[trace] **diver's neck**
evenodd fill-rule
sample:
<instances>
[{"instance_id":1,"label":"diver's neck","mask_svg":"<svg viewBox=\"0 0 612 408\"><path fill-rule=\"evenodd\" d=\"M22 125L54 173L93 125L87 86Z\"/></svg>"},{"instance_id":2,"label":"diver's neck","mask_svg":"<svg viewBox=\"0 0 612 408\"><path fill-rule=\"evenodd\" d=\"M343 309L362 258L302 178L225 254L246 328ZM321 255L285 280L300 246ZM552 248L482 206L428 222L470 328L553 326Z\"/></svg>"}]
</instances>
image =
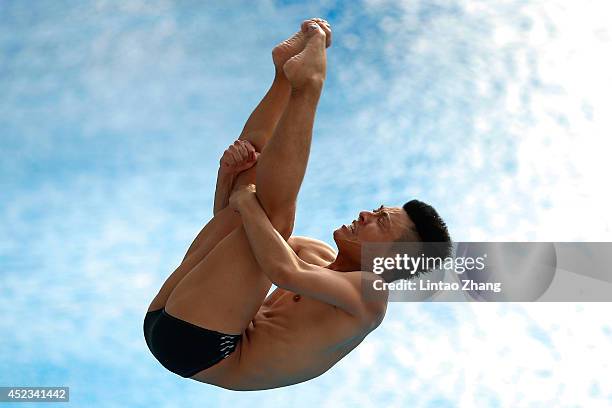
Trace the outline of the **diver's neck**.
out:
<instances>
[{"instance_id":1,"label":"diver's neck","mask_svg":"<svg viewBox=\"0 0 612 408\"><path fill-rule=\"evenodd\" d=\"M357 271L361 269L360 263L358 260L357 262L346 256L343 253L339 252L336 258L332 263L327 266L328 269L330 269L341 272Z\"/></svg>"}]
</instances>

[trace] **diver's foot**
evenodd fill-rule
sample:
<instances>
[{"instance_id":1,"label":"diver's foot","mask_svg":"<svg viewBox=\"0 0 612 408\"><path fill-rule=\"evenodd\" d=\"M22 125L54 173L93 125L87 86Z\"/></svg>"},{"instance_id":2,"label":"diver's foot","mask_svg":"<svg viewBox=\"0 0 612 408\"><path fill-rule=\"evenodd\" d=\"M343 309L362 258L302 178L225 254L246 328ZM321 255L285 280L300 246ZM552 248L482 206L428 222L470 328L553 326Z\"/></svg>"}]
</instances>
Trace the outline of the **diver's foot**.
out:
<instances>
[{"instance_id":1,"label":"diver's foot","mask_svg":"<svg viewBox=\"0 0 612 408\"><path fill-rule=\"evenodd\" d=\"M285 63L292 57L300 53L305 47L307 40L306 34L308 30L308 25L312 23L316 23L322 28L326 35L327 47L331 46L331 27L327 21L319 18L313 18L305 21L301 25L301 29L291 37L278 44L272 51L272 56L274 64L277 70L281 72Z\"/></svg>"},{"instance_id":2,"label":"diver's foot","mask_svg":"<svg viewBox=\"0 0 612 408\"><path fill-rule=\"evenodd\" d=\"M302 32L307 32L309 23L314 22L323 30L326 36L326 48L330 47L332 43L332 32L330 24L326 20L319 18L311 18L313 19L306 20L302 23L301 28Z\"/></svg>"},{"instance_id":3,"label":"diver's foot","mask_svg":"<svg viewBox=\"0 0 612 408\"><path fill-rule=\"evenodd\" d=\"M283 70L293 89L300 89L306 87L313 86L317 88L322 88L326 73L326 56L325 52L326 44L326 33L315 21L310 21L303 25L304 35L306 40L306 44L301 52L287 60L283 67Z\"/></svg>"}]
</instances>

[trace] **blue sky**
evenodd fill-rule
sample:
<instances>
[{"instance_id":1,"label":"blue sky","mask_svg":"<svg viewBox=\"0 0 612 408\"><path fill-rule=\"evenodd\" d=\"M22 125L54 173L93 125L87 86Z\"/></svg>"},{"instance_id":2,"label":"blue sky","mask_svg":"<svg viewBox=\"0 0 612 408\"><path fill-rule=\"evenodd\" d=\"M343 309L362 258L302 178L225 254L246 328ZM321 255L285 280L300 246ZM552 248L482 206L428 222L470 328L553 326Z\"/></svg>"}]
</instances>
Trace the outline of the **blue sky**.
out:
<instances>
[{"instance_id":1,"label":"blue sky","mask_svg":"<svg viewBox=\"0 0 612 408\"><path fill-rule=\"evenodd\" d=\"M295 233L331 242L331 230L353 219L359 210L398 204L415 197L432 203L447 220L455 240L492 240L611 241L612 203L609 187L612 116L608 93L612 86L608 2L438 0L434 1L188 2L130 1L34 2L3 1L0 5L0 226L0 304L5 316L0 320L0 383L4 385L69 385L75 406L138 406L290 404L297 406L406 406L424 407L519 406L609 406L612 389L604 379L610 368L611 329L609 304L391 304L385 322L362 345L322 377L296 386L272 391L236 393L184 380L162 369L145 348L141 325L148 303L211 214L217 162L224 148L231 143L272 79L270 48L295 31L304 17L325 16L334 26L335 42L328 55L328 79L317 117L311 160L300 197Z\"/></svg>"}]
</instances>

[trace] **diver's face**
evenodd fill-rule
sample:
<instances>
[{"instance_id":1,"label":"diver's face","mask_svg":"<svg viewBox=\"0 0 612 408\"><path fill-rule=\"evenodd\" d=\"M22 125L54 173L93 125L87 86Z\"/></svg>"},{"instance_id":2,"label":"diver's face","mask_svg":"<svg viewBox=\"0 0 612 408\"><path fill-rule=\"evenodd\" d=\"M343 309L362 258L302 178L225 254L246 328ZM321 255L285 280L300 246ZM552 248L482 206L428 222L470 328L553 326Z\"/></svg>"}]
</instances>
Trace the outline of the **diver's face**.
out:
<instances>
[{"instance_id":1,"label":"diver's face","mask_svg":"<svg viewBox=\"0 0 612 408\"><path fill-rule=\"evenodd\" d=\"M334 239L338 247L339 251L359 251L363 242L391 242L400 239L408 229L414 228L414 224L403 209L399 207L386 207L381 205L381 207L372 211L361 211L357 219L351 223L342 226L334 232Z\"/></svg>"}]
</instances>

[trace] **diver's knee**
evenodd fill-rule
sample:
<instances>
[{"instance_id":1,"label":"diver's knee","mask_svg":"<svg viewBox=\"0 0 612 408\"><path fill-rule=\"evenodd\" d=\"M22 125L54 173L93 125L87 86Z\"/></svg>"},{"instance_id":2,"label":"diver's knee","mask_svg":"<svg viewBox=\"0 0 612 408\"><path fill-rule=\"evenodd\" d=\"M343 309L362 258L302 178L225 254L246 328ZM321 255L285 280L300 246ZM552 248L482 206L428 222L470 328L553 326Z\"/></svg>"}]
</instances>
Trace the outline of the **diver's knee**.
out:
<instances>
[{"instance_id":1,"label":"diver's knee","mask_svg":"<svg viewBox=\"0 0 612 408\"><path fill-rule=\"evenodd\" d=\"M292 222L290 226L285 226L279 229L277 230L284 239L286 241L291 237L293 230L293 224Z\"/></svg>"},{"instance_id":2,"label":"diver's knee","mask_svg":"<svg viewBox=\"0 0 612 408\"><path fill-rule=\"evenodd\" d=\"M269 218L273 226L285 240L288 240L291 235L293 231L294 225L294 220L295 210L294 207L291 211L287 211L282 213L278 213Z\"/></svg>"}]
</instances>

